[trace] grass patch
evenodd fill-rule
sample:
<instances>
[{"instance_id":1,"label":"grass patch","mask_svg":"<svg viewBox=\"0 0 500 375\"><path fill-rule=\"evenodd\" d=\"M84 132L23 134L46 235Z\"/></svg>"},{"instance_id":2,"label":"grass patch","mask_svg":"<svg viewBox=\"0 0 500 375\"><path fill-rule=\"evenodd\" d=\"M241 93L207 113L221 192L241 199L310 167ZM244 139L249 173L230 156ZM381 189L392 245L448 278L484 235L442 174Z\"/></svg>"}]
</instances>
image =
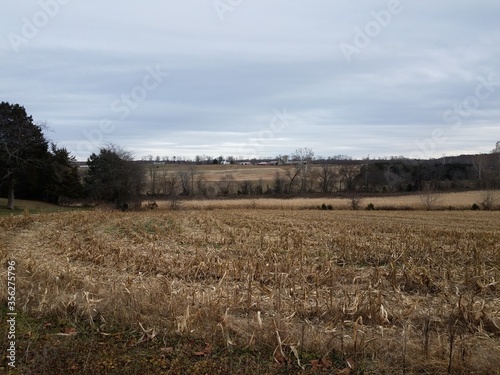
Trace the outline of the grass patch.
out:
<instances>
[{"instance_id":1,"label":"grass patch","mask_svg":"<svg viewBox=\"0 0 500 375\"><path fill-rule=\"evenodd\" d=\"M14 210L7 209L7 198L0 198L0 216L6 216L23 214L26 211L31 214L48 213L62 212L66 212L78 210L89 210L84 208L64 207L44 202L36 201L23 200L15 199L15 206Z\"/></svg>"},{"instance_id":2,"label":"grass patch","mask_svg":"<svg viewBox=\"0 0 500 375\"><path fill-rule=\"evenodd\" d=\"M6 371L10 374L84 374L101 375L144 374L158 375L165 374L208 374L212 375L233 374L267 374L271 375L288 374L316 374L318 369L331 369L335 366L347 367L347 361L334 353L325 358L324 353L301 352L301 357L307 360L307 366L300 365L296 357L276 358L271 347L253 345L245 348L232 348L218 342L209 343L194 335L181 335L174 332L153 337L146 336L139 330L122 331L114 333L100 332L99 328L91 329L86 322L60 318L54 316L37 317L19 312L17 316L16 369L12 369L7 366L6 354L1 355L0 371ZM4 317L7 311L3 306L0 310Z\"/></svg>"}]
</instances>

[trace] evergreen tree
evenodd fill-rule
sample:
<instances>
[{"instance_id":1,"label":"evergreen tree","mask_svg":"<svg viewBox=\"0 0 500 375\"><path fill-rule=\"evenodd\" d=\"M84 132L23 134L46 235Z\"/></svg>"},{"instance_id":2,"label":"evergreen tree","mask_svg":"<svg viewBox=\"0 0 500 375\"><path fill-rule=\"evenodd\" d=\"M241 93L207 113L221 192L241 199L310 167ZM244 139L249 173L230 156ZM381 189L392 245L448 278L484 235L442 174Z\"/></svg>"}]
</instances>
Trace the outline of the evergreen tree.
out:
<instances>
[{"instance_id":1,"label":"evergreen tree","mask_svg":"<svg viewBox=\"0 0 500 375\"><path fill-rule=\"evenodd\" d=\"M14 209L14 193L17 182L24 181L23 189L28 189L29 182L33 182L34 179L26 179L27 175L37 174L43 167L48 155L48 143L45 138L42 131L42 126L34 124L32 117L27 115L25 108L17 104L12 105L6 102L0 102L0 185L6 184L8 200L7 208Z\"/></svg>"},{"instance_id":2,"label":"evergreen tree","mask_svg":"<svg viewBox=\"0 0 500 375\"><path fill-rule=\"evenodd\" d=\"M64 148L59 148L54 144L52 142L47 167L47 180L45 186L45 199L53 203L59 203L60 197L73 198L80 198L83 194L83 186L81 182L75 158Z\"/></svg>"},{"instance_id":3,"label":"evergreen tree","mask_svg":"<svg viewBox=\"0 0 500 375\"><path fill-rule=\"evenodd\" d=\"M102 200L115 203L117 207L122 207L128 201L137 197L141 194L144 187L145 175L144 167L140 164L134 161L131 154L116 146L110 146L100 150L99 154L92 153L87 162L89 168L88 173L84 180L86 193L91 198L95 200Z\"/></svg>"}]
</instances>

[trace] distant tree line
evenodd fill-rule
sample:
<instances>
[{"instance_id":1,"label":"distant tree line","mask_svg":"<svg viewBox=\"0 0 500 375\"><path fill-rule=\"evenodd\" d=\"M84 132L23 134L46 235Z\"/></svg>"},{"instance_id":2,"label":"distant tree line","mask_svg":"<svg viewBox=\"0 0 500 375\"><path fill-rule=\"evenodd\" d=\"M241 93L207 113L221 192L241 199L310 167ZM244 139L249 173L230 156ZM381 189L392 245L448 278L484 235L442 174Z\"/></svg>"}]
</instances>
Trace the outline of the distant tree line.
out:
<instances>
[{"instance_id":1,"label":"distant tree line","mask_svg":"<svg viewBox=\"0 0 500 375\"><path fill-rule=\"evenodd\" d=\"M216 197L259 195L282 196L320 194L325 195L343 193L389 193L460 190L469 189L500 189L500 153L451 157L432 160L413 160L397 157L382 159L370 159L354 160L347 156L339 156L332 158L315 158L312 149L302 148L296 150L289 158L287 163L277 170L272 180L237 180L235 176L238 170L229 169L235 173L228 173L220 177L218 181L208 181L207 175L203 168L198 168L196 164L185 160L181 166L171 167L154 163L145 163L148 173L147 185L148 195L153 198L178 196L211 198Z\"/></svg>"},{"instance_id":2,"label":"distant tree line","mask_svg":"<svg viewBox=\"0 0 500 375\"><path fill-rule=\"evenodd\" d=\"M330 195L335 194L422 192L426 191L500 188L500 153L496 152L481 155L452 157L433 160L411 160L400 157L354 160L348 156L340 155L329 158L316 157L311 149L299 148L288 157L279 156L275 159L282 161L272 179L240 180L236 179L238 169L235 165L215 181L212 173L201 167L197 160L179 159L167 161L157 157L149 157L140 161L134 161L131 155L117 146L102 147L98 154L92 154L87 161L87 171L83 181L85 196L90 200L113 202L119 209L147 198L153 202L158 199L241 197L250 196L304 196L314 194ZM236 164L235 158L215 159L219 165L225 162ZM248 166L242 165L238 166L244 170ZM205 164L211 164L208 157Z\"/></svg>"},{"instance_id":3,"label":"distant tree line","mask_svg":"<svg viewBox=\"0 0 500 375\"><path fill-rule=\"evenodd\" d=\"M141 161L135 161L130 153L115 145L105 146L88 158L85 172L81 173L74 157L64 148L60 148L46 139L44 134L45 126L34 122L21 105L2 102L0 106L0 194L8 198L7 208L14 209L14 197L46 201L60 204L72 199L94 202L111 202L118 208L125 209L134 204L139 204L146 196L153 200L163 198L198 197L202 198L270 195L279 196L346 193L413 192L460 189L500 189L500 141L490 154L460 156L429 160L412 160L400 157L354 160L348 156L316 157L312 149L298 148L289 157L280 155L274 158L279 167L272 180L237 180L231 169L216 181L210 180L199 165L206 164L236 164L240 161L233 157L223 157L197 156L194 160L178 157L169 158L149 155ZM168 165L177 164L175 168Z\"/></svg>"}]
</instances>

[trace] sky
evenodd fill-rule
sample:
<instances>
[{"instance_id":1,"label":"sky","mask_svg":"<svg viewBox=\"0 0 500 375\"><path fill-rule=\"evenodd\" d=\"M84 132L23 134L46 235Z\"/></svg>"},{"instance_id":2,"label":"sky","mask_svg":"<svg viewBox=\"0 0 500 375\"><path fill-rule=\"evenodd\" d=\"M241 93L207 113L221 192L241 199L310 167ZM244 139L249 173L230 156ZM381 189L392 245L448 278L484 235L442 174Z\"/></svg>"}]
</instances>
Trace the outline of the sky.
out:
<instances>
[{"instance_id":1,"label":"sky","mask_svg":"<svg viewBox=\"0 0 500 375\"><path fill-rule=\"evenodd\" d=\"M36 122L47 124L46 137L82 160L111 142L129 151L138 159L148 155L193 158L197 155L243 157L248 158L292 154L297 148L311 148L317 156L347 155L355 158L401 156L415 158L434 158L461 154L491 152L500 137L500 2L496 0L421 0L359 1L295 0L147 0L143 2L124 0L64 0L14 1L0 0L0 100L23 105Z\"/></svg>"}]
</instances>

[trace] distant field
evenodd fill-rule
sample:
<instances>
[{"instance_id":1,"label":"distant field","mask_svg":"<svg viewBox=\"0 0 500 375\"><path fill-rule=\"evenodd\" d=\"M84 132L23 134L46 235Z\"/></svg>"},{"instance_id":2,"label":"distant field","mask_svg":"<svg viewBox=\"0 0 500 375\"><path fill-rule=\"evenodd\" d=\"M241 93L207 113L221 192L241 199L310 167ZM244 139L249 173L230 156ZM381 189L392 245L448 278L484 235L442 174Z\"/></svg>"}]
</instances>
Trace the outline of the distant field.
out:
<instances>
[{"instance_id":1,"label":"distant field","mask_svg":"<svg viewBox=\"0 0 500 375\"><path fill-rule=\"evenodd\" d=\"M451 207L455 209L470 209L474 203L480 205L483 200L484 200L485 192L479 191L470 191L468 192L458 192L436 193L436 208L441 209L445 209ZM362 207L369 203L374 203L375 208L387 206L423 208L422 197L421 193L409 195L392 197L380 197L366 198L362 199ZM500 192L496 192L495 194L499 200L500 200ZM496 205L500 205L500 201L498 201Z\"/></svg>"},{"instance_id":2,"label":"distant field","mask_svg":"<svg viewBox=\"0 0 500 375\"><path fill-rule=\"evenodd\" d=\"M179 207L183 209L205 210L222 209L268 209L301 210L317 209L324 204L331 205L334 210L342 210L351 209L351 200L347 198L277 198L259 197L253 198L247 197L243 199L197 199L180 201ZM359 202L359 209L365 209L369 203L373 204L375 209L388 210L392 209L401 210L411 209L416 210L424 210L425 208L420 194L407 194L390 196L375 195L371 197L362 197ZM470 210L473 204L480 205L484 198L485 192L479 191L471 191L467 192L447 193L437 193L434 209L443 210L443 209ZM0 216L17 215L26 211L30 213L46 213L71 211L83 208L63 207L39 201L15 200L15 210L6 209L7 200L0 197ZM171 200L156 200L160 209L171 209ZM496 201L495 209L500 209L500 190L494 193ZM111 204L100 208L112 209L115 207Z\"/></svg>"},{"instance_id":3,"label":"distant field","mask_svg":"<svg viewBox=\"0 0 500 375\"><path fill-rule=\"evenodd\" d=\"M257 182L260 178L264 181L273 181L277 171L284 175L287 169L291 168L291 166L268 166L246 165L196 165L192 166L181 164L172 164L162 165L158 165L158 170L166 169L167 171L178 172L176 171L186 170L191 167L200 172L203 173L207 181L212 182L220 181L221 178L228 174L232 174L236 182L248 180Z\"/></svg>"},{"instance_id":4,"label":"distant field","mask_svg":"<svg viewBox=\"0 0 500 375\"><path fill-rule=\"evenodd\" d=\"M228 208L259 209L315 209L323 204L328 205L332 205L334 209L340 209L342 210L351 208L351 201L347 198L295 198L289 199L267 198L253 198L219 200L215 199L211 200L189 200L181 202L181 207L188 209L223 209ZM376 209L411 209L420 210L425 209L425 207L420 194L410 194L412 195L390 196L374 196L361 198L359 204L360 209L364 209L371 202ZM485 192L479 191L469 191L471 192L448 193L439 193L435 194L435 209L454 209L469 210L475 202L478 206L483 201ZM157 201L160 208L168 208L170 205L170 201ZM500 205L500 192L496 192L497 201L496 206Z\"/></svg>"},{"instance_id":5,"label":"distant field","mask_svg":"<svg viewBox=\"0 0 500 375\"><path fill-rule=\"evenodd\" d=\"M17 346L19 374L266 374L500 374L500 217L496 211L330 211L275 209L240 209L123 212L107 211L53 213L0 217L0 279L7 279L7 260L16 260ZM7 291L0 287L0 306L6 306ZM464 195L467 204L474 197ZM7 353L4 340L1 350Z\"/></svg>"}]
</instances>

